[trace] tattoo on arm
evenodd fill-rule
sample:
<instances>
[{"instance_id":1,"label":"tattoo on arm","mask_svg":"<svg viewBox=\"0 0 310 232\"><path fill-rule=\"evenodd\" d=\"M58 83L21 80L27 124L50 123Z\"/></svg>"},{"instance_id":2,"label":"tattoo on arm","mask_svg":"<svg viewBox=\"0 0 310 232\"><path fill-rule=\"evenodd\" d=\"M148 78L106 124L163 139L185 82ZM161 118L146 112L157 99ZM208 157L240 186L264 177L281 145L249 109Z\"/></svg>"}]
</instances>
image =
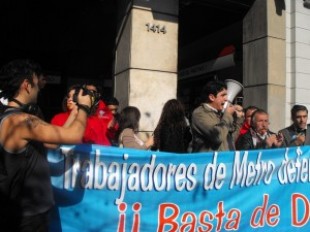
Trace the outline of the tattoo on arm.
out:
<instances>
[{"instance_id":1,"label":"tattoo on arm","mask_svg":"<svg viewBox=\"0 0 310 232\"><path fill-rule=\"evenodd\" d=\"M47 125L47 123L42 120L41 119L37 117L32 115L28 115L25 120L26 125L29 129L32 128L36 128L39 124L43 125Z\"/></svg>"}]
</instances>

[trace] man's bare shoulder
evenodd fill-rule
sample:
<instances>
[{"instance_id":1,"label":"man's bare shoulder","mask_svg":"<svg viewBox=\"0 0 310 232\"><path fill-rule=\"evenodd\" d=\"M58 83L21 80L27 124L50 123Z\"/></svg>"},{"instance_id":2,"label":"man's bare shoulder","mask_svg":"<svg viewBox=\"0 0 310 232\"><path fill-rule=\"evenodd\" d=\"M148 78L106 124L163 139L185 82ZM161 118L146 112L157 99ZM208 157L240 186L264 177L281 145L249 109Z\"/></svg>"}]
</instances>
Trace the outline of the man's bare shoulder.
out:
<instances>
[{"instance_id":1,"label":"man's bare shoulder","mask_svg":"<svg viewBox=\"0 0 310 232\"><path fill-rule=\"evenodd\" d=\"M4 127L8 126L13 129L15 128L16 129L25 127L29 129L37 127L39 125L46 125L48 124L36 116L22 112L14 112L3 119L3 125Z\"/></svg>"},{"instance_id":2,"label":"man's bare shoulder","mask_svg":"<svg viewBox=\"0 0 310 232\"><path fill-rule=\"evenodd\" d=\"M0 141L4 148L9 151L18 151L24 148L28 142L27 138L30 130L32 130L33 126L33 125L38 124L40 120L36 117L23 112L13 112L3 118L1 126L1 130Z\"/></svg>"}]
</instances>

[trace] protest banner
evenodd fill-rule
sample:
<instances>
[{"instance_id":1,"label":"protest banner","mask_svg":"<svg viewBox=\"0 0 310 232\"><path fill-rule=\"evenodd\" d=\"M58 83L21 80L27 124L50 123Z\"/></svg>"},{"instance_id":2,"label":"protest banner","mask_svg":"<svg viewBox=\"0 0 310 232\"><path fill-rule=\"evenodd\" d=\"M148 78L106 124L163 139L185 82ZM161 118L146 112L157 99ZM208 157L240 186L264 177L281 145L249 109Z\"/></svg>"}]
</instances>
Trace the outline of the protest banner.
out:
<instances>
[{"instance_id":1,"label":"protest banner","mask_svg":"<svg viewBox=\"0 0 310 232\"><path fill-rule=\"evenodd\" d=\"M48 155L56 204L52 214L51 231L111 231L115 232L162 231L292 231L300 230L305 231L310 230L310 190L308 186L310 179L310 155L308 146L301 147L261 150L226 152L180 154L117 148L92 145L79 145L75 146L64 146L55 151L50 150Z\"/></svg>"}]
</instances>

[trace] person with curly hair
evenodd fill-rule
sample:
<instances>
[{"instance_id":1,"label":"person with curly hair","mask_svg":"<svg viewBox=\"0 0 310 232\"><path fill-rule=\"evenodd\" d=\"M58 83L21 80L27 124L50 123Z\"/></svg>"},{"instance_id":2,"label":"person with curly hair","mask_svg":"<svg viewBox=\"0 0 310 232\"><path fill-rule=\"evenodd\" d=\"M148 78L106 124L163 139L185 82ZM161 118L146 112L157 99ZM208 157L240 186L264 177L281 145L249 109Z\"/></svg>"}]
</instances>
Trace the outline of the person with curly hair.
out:
<instances>
[{"instance_id":1,"label":"person with curly hair","mask_svg":"<svg viewBox=\"0 0 310 232\"><path fill-rule=\"evenodd\" d=\"M160 117L159 122L154 132L154 145L152 149L157 150L169 152L181 153L185 153L188 151L188 147L192 137L190 130L190 128L185 116L185 111L183 106L181 102L176 99L171 99L166 102L164 106Z\"/></svg>"}]
</instances>

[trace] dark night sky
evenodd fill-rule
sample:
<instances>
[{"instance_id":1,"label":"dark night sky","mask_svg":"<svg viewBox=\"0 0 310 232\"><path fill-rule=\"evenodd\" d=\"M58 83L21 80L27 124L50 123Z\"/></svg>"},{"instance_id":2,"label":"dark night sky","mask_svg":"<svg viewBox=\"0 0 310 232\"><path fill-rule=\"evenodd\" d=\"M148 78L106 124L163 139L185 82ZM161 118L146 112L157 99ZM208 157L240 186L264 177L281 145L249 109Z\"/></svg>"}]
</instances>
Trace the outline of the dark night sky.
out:
<instances>
[{"instance_id":1,"label":"dark night sky","mask_svg":"<svg viewBox=\"0 0 310 232\"><path fill-rule=\"evenodd\" d=\"M48 84L40 94L38 102L48 122L55 113L61 112L61 103L67 88L67 82L68 78L72 78L95 79L99 80L112 78L116 24L116 0L47 0L0 0L0 66L14 59L21 58L30 58L40 63L47 73L47 74L61 76L61 83L56 85L52 84ZM104 94L111 95L111 90L107 89Z\"/></svg>"},{"instance_id":2,"label":"dark night sky","mask_svg":"<svg viewBox=\"0 0 310 232\"><path fill-rule=\"evenodd\" d=\"M107 75L111 75L114 47L116 20L116 1L112 0L55 0L51 1L29 0L2 0L0 4L1 29L0 58L0 64L16 58L31 58L42 64L44 68L51 72L58 73L70 76L88 76L95 77Z\"/></svg>"}]
</instances>

